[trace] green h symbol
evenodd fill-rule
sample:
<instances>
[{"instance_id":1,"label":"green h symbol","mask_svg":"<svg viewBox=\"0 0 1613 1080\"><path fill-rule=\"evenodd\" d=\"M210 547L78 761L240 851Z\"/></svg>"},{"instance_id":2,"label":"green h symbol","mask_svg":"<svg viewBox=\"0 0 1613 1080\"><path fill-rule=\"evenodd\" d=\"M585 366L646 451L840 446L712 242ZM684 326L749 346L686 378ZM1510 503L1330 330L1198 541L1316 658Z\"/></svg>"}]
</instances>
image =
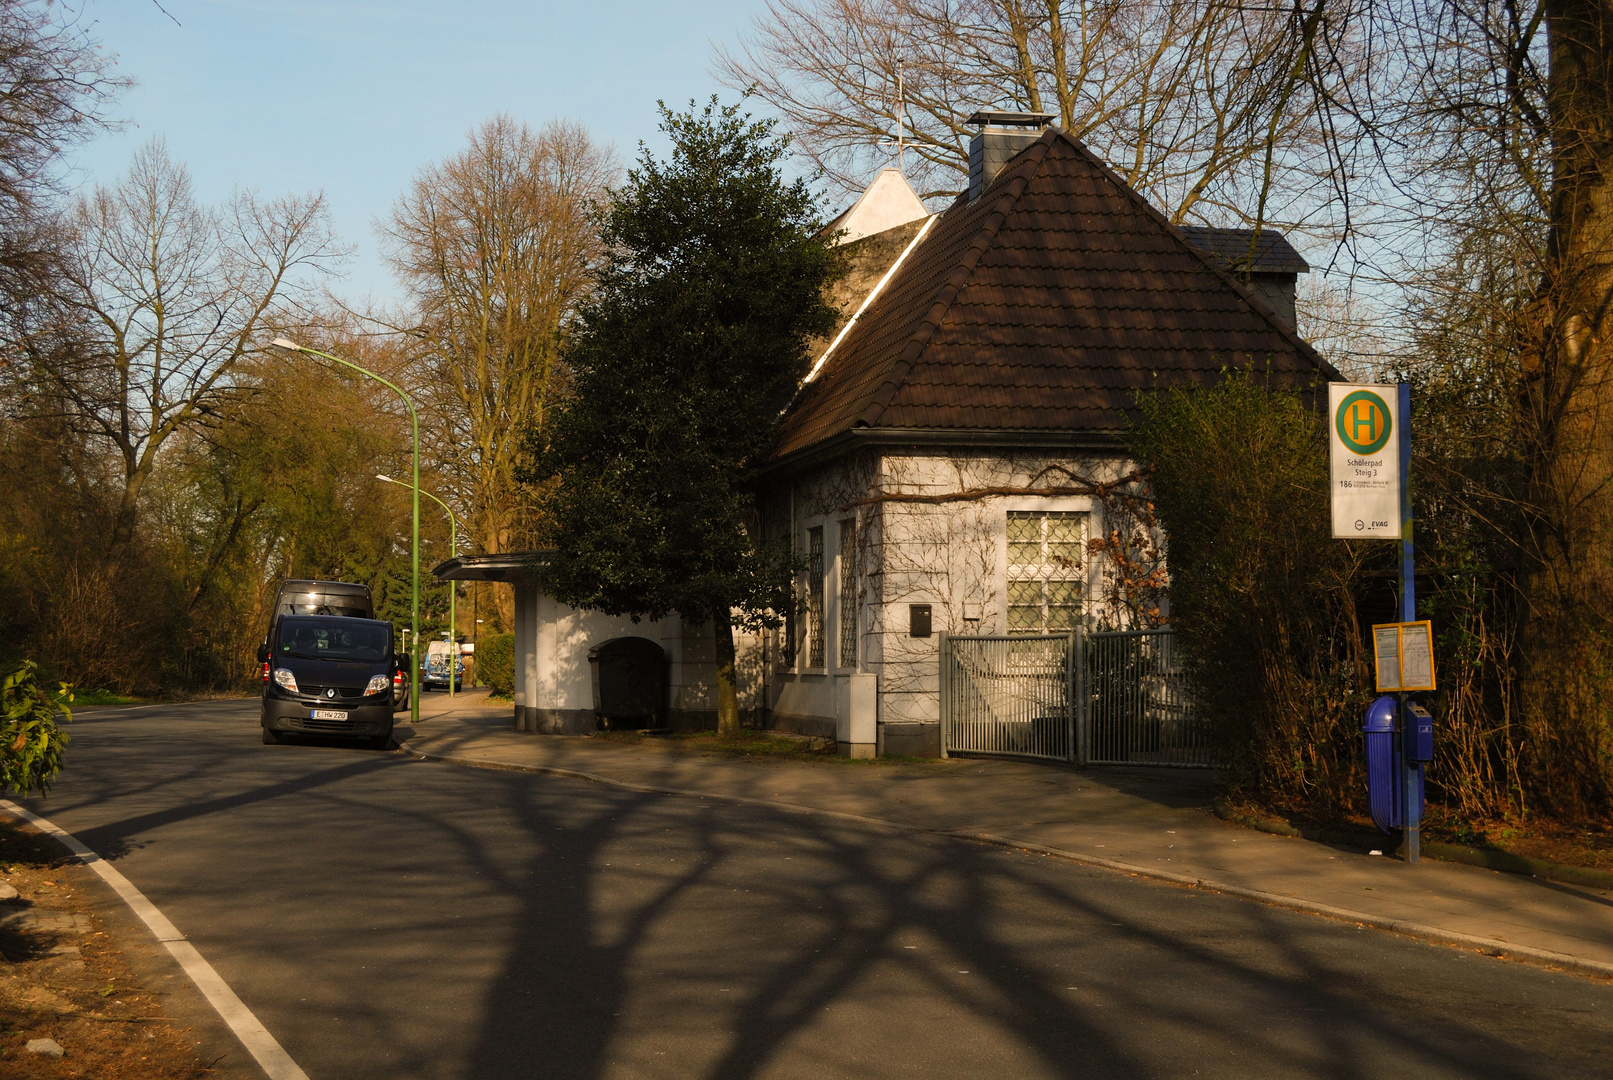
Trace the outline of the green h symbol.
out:
<instances>
[{"instance_id":1,"label":"green h symbol","mask_svg":"<svg viewBox=\"0 0 1613 1080\"><path fill-rule=\"evenodd\" d=\"M1351 438L1357 442L1369 443L1374 442L1376 435L1377 409L1369 402L1358 401L1351 404ZM1361 430L1365 426L1367 435L1362 439Z\"/></svg>"}]
</instances>

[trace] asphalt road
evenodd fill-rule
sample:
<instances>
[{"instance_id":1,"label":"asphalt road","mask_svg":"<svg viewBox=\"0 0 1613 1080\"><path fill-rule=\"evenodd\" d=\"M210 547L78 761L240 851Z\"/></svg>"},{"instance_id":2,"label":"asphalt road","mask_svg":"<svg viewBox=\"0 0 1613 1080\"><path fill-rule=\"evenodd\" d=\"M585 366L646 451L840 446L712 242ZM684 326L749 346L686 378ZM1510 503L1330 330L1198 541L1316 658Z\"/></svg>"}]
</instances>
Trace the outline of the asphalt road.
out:
<instances>
[{"instance_id":1,"label":"asphalt road","mask_svg":"<svg viewBox=\"0 0 1613 1080\"><path fill-rule=\"evenodd\" d=\"M1383 1077L1602 1077L1613 1074L1613 986L1212 894L1001 849L711 800L643 795L575 780L413 761L401 755L326 745L261 746L253 701L83 715L74 725L68 768L49 798L28 804L108 858L174 920L314 1080L378 1078L656 1078Z\"/></svg>"}]
</instances>

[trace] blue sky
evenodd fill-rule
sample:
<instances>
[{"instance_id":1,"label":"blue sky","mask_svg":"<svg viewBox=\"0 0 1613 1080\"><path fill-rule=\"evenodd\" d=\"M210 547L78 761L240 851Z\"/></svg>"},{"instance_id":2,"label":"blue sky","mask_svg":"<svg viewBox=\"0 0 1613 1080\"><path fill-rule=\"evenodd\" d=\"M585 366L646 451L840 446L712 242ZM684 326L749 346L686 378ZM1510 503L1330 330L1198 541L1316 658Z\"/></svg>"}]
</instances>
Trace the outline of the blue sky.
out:
<instances>
[{"instance_id":1,"label":"blue sky","mask_svg":"<svg viewBox=\"0 0 1613 1080\"><path fill-rule=\"evenodd\" d=\"M324 190L343 240L359 248L338 291L352 298L396 295L371 229L421 166L459 150L470 128L501 110L536 126L555 116L577 119L629 161L642 138L660 152L655 101L680 104L724 91L711 74L714 46L736 44L764 0L706 0L690 5L629 0L428 2L419 0L162 0L70 0L123 73L139 81L115 105L125 129L99 137L73 154L74 183L111 182L124 170L133 151L149 138L163 137L173 157L189 166L202 200L219 202L240 186L270 194Z\"/></svg>"}]
</instances>

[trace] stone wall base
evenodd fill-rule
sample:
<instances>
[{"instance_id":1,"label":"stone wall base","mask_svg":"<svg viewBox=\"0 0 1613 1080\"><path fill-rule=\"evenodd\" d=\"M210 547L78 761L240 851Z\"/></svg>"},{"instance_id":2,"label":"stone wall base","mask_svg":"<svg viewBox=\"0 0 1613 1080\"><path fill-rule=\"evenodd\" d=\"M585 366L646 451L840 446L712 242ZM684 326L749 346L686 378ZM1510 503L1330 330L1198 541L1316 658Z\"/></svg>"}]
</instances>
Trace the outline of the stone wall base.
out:
<instances>
[{"instance_id":1,"label":"stone wall base","mask_svg":"<svg viewBox=\"0 0 1613 1080\"><path fill-rule=\"evenodd\" d=\"M685 732L715 730L717 726L717 710L672 709L667 711L666 725L669 730Z\"/></svg>"},{"instance_id":2,"label":"stone wall base","mask_svg":"<svg viewBox=\"0 0 1613 1080\"><path fill-rule=\"evenodd\" d=\"M776 730L806 736L831 740L836 739L837 731L836 720L832 717L810 716L781 713L774 711L766 717L763 726L769 730Z\"/></svg>"},{"instance_id":3,"label":"stone wall base","mask_svg":"<svg viewBox=\"0 0 1613 1080\"><path fill-rule=\"evenodd\" d=\"M940 724L912 723L881 724L879 728L880 741L879 752L881 756L903 756L927 758L940 757Z\"/></svg>"},{"instance_id":4,"label":"stone wall base","mask_svg":"<svg viewBox=\"0 0 1613 1080\"><path fill-rule=\"evenodd\" d=\"M540 734L576 735L589 733L597 729L596 717L592 710L567 710L517 706L515 712L515 730Z\"/></svg>"}]
</instances>

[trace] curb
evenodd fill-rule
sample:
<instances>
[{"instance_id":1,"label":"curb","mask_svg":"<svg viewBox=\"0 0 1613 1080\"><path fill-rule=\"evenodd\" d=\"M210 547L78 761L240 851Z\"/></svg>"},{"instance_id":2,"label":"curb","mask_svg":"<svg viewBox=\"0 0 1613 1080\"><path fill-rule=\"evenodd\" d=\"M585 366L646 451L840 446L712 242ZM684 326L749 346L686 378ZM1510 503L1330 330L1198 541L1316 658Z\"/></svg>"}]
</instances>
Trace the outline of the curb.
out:
<instances>
[{"instance_id":1,"label":"curb","mask_svg":"<svg viewBox=\"0 0 1613 1080\"><path fill-rule=\"evenodd\" d=\"M1109 859L992 834L913 825L886 819L772 800L703 791L652 786L603 775L548 766L511 764L448 754L430 754L403 744L399 751L418 760L476 768L541 774L600 784L640 793L716 800L826 817L910 833L945 837L1035 853L1121 873L1219 893L1303 913L1353 923L1433 943L1465 948L1496 957L1603 978L1613 978L1613 964L1461 933L1407 921L1339 908L1293 897ZM1283 823L1287 835L1301 836L1300 831ZM1216 815L1221 816L1221 804L1217 799Z\"/></svg>"},{"instance_id":2,"label":"curb","mask_svg":"<svg viewBox=\"0 0 1613 1080\"><path fill-rule=\"evenodd\" d=\"M1424 840L1419 849L1424 857L1598 889L1613 890L1613 872L1593 868L1572 866L1493 849ZM1299 828L1281 820L1237 813L1224 800L1216 798L1213 805L1215 816L1230 823L1273 834L1297 837L1317 842L1355 843L1361 839L1357 834L1332 830Z\"/></svg>"}]
</instances>

